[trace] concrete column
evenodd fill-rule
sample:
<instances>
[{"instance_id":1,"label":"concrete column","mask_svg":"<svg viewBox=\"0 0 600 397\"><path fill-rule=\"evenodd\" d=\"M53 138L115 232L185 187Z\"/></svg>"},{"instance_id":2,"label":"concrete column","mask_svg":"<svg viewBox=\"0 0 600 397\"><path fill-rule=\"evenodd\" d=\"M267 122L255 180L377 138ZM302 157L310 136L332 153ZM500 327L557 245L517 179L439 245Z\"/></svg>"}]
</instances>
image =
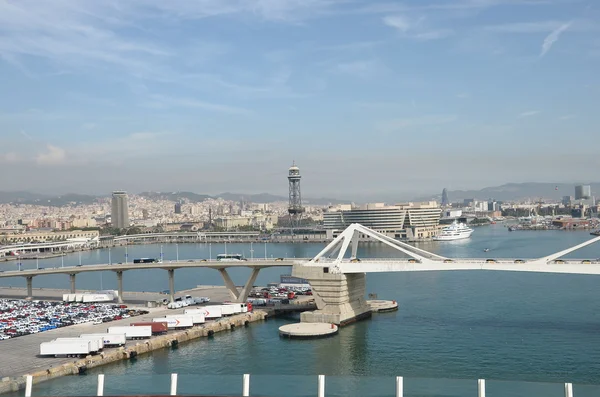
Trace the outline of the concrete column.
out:
<instances>
[{"instance_id":1,"label":"concrete column","mask_svg":"<svg viewBox=\"0 0 600 397\"><path fill-rule=\"evenodd\" d=\"M116 272L117 276L118 296L118 303L123 303L123 271L118 271Z\"/></svg>"},{"instance_id":2,"label":"concrete column","mask_svg":"<svg viewBox=\"0 0 600 397\"><path fill-rule=\"evenodd\" d=\"M33 297L32 288L32 284L33 276L28 276L26 277L27 285L27 298L31 298Z\"/></svg>"},{"instance_id":3,"label":"concrete column","mask_svg":"<svg viewBox=\"0 0 600 397\"><path fill-rule=\"evenodd\" d=\"M170 302L174 302L175 287L174 286L174 273L175 269L168 269L169 280L170 298Z\"/></svg>"},{"instance_id":4,"label":"concrete column","mask_svg":"<svg viewBox=\"0 0 600 397\"><path fill-rule=\"evenodd\" d=\"M76 278L76 274L70 274L70 293L74 294L75 292L76 294L76 283L75 285Z\"/></svg>"},{"instance_id":5,"label":"concrete column","mask_svg":"<svg viewBox=\"0 0 600 397\"><path fill-rule=\"evenodd\" d=\"M234 301L238 301L237 300L240 294L225 268L222 268L218 269L225 283L226 288L228 289Z\"/></svg>"},{"instance_id":6,"label":"concrete column","mask_svg":"<svg viewBox=\"0 0 600 397\"><path fill-rule=\"evenodd\" d=\"M247 299L250 292L251 291L260 270L260 268L253 268L250 276L241 292L239 294L236 301L241 303L246 302Z\"/></svg>"}]
</instances>

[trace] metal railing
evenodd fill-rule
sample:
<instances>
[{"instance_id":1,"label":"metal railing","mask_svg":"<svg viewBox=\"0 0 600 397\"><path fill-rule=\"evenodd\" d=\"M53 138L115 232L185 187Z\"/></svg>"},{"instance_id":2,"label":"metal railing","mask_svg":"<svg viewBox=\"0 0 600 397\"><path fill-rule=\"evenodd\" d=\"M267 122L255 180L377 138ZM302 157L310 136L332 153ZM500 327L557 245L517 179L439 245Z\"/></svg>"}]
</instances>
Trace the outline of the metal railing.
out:
<instances>
[{"instance_id":1,"label":"metal railing","mask_svg":"<svg viewBox=\"0 0 600 397\"><path fill-rule=\"evenodd\" d=\"M325 375L317 375L317 397L326 397L326 379ZM395 378L395 397L404 397L404 379L401 375ZM250 396L250 374L244 374L242 377L242 397L246 397ZM170 387L169 396L177 396L178 384L178 373L172 373L170 380ZM105 374L99 374L97 380L97 385L96 396L104 396ZM477 397L486 397L486 379L477 379ZM32 397L33 379L32 375L26 375L25 397ZM574 397L573 388L573 383L564 383L564 397ZM162 396L160 393L152 396ZM198 397L202 395L196 395Z\"/></svg>"}]
</instances>

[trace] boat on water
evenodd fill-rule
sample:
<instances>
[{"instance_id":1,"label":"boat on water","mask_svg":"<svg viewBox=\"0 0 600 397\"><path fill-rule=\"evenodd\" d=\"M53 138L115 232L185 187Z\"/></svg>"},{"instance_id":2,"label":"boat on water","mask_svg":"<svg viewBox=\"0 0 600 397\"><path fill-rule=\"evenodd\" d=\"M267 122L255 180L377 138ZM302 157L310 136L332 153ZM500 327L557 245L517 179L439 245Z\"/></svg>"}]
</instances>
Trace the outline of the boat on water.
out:
<instances>
[{"instance_id":1,"label":"boat on water","mask_svg":"<svg viewBox=\"0 0 600 397\"><path fill-rule=\"evenodd\" d=\"M452 224L448 226L443 228L439 234L433 237L433 240L438 241L450 241L469 238L473 231L473 229L469 228L466 224L460 223L455 220Z\"/></svg>"},{"instance_id":2,"label":"boat on water","mask_svg":"<svg viewBox=\"0 0 600 397\"><path fill-rule=\"evenodd\" d=\"M600 236L600 229L595 231L594 231L589 234L596 236Z\"/></svg>"}]
</instances>

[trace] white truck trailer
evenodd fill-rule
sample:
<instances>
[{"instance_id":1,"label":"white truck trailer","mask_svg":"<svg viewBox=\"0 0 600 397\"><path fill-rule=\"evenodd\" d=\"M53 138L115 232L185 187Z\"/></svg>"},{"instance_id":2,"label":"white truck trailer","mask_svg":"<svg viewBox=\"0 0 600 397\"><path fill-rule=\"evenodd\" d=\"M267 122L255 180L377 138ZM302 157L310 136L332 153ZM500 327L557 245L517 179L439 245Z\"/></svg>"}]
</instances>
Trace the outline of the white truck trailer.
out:
<instances>
[{"instance_id":1,"label":"white truck trailer","mask_svg":"<svg viewBox=\"0 0 600 397\"><path fill-rule=\"evenodd\" d=\"M188 328L193 326L193 320L192 316L179 315L181 316L166 317L160 318L155 318L151 321L156 322L166 322L169 329Z\"/></svg>"},{"instance_id":2,"label":"white truck trailer","mask_svg":"<svg viewBox=\"0 0 600 397\"><path fill-rule=\"evenodd\" d=\"M113 295L105 294L85 294L84 293L82 302L84 303L105 302L110 302L114 300L114 296Z\"/></svg>"},{"instance_id":3,"label":"white truck trailer","mask_svg":"<svg viewBox=\"0 0 600 397\"><path fill-rule=\"evenodd\" d=\"M150 338L152 335L152 326L114 326L107 329L108 334L125 334L126 339L139 339Z\"/></svg>"},{"instance_id":4,"label":"white truck trailer","mask_svg":"<svg viewBox=\"0 0 600 397\"><path fill-rule=\"evenodd\" d=\"M89 347L90 345L90 353L93 354L100 352L103 349L104 345L102 338L96 337L97 338L84 339L89 341L90 342ZM53 341L60 342L79 341L83 340L81 338L73 337L66 337L62 338L58 338Z\"/></svg>"},{"instance_id":5,"label":"white truck trailer","mask_svg":"<svg viewBox=\"0 0 600 397\"><path fill-rule=\"evenodd\" d=\"M187 314L179 315L166 315L165 318L167 319L171 318L190 317L192 318L192 322L195 326L197 324L201 324L205 323L205 317L203 313L189 314L185 313Z\"/></svg>"},{"instance_id":6,"label":"white truck trailer","mask_svg":"<svg viewBox=\"0 0 600 397\"><path fill-rule=\"evenodd\" d=\"M246 313L248 312L248 308L246 303L226 303L223 305L232 306L234 309L234 313L238 314L239 313Z\"/></svg>"},{"instance_id":7,"label":"white truck trailer","mask_svg":"<svg viewBox=\"0 0 600 397\"><path fill-rule=\"evenodd\" d=\"M73 357L84 357L92 352L91 345L93 341L74 338L78 340L59 341L55 340L50 342L44 342L40 344L40 355L45 356L51 356L58 357L62 356Z\"/></svg>"},{"instance_id":8,"label":"white truck trailer","mask_svg":"<svg viewBox=\"0 0 600 397\"><path fill-rule=\"evenodd\" d=\"M222 317L229 316L235 314L235 310L234 306L230 305L211 305L203 307L209 310L212 309L220 308L221 312Z\"/></svg>"},{"instance_id":9,"label":"white truck trailer","mask_svg":"<svg viewBox=\"0 0 600 397\"><path fill-rule=\"evenodd\" d=\"M121 334L113 333L107 333L105 334L97 333L95 334L84 334L80 335L80 339L86 339L89 337L99 337L103 338L103 342L105 347L117 347L125 345L126 341L126 337L125 333Z\"/></svg>"},{"instance_id":10,"label":"white truck trailer","mask_svg":"<svg viewBox=\"0 0 600 397\"><path fill-rule=\"evenodd\" d=\"M186 315L191 314L203 314L206 320L207 319L212 319L221 318L222 316L222 311L220 306L205 306L205 307L194 309L188 309L184 310L184 314Z\"/></svg>"}]
</instances>

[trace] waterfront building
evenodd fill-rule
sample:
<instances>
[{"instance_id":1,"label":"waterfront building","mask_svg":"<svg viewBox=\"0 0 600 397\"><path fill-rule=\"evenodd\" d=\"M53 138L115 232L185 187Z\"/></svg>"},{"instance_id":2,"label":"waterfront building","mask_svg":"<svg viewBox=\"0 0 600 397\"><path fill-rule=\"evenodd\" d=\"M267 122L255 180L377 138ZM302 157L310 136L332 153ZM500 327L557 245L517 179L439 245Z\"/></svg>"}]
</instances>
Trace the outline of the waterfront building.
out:
<instances>
[{"instance_id":1,"label":"waterfront building","mask_svg":"<svg viewBox=\"0 0 600 397\"><path fill-rule=\"evenodd\" d=\"M122 191L116 191L112 193L111 220L112 227L116 228L121 229L129 227L128 201L128 197L126 192Z\"/></svg>"},{"instance_id":2,"label":"waterfront building","mask_svg":"<svg viewBox=\"0 0 600 397\"><path fill-rule=\"evenodd\" d=\"M99 237L99 231L97 230L88 231L76 230L71 230L67 231L43 231L8 234L4 234L0 235L0 244L12 244L36 242L50 242L65 241L68 239L78 239L82 238L93 239Z\"/></svg>"},{"instance_id":3,"label":"waterfront building","mask_svg":"<svg viewBox=\"0 0 600 397\"><path fill-rule=\"evenodd\" d=\"M409 203L393 205L386 205L382 203L367 204L362 206L343 205L329 208L323 215L323 224L329 238L334 238L352 223L359 223L393 238L413 240L430 238L437 234L440 228L441 207L434 201L423 203Z\"/></svg>"}]
</instances>

